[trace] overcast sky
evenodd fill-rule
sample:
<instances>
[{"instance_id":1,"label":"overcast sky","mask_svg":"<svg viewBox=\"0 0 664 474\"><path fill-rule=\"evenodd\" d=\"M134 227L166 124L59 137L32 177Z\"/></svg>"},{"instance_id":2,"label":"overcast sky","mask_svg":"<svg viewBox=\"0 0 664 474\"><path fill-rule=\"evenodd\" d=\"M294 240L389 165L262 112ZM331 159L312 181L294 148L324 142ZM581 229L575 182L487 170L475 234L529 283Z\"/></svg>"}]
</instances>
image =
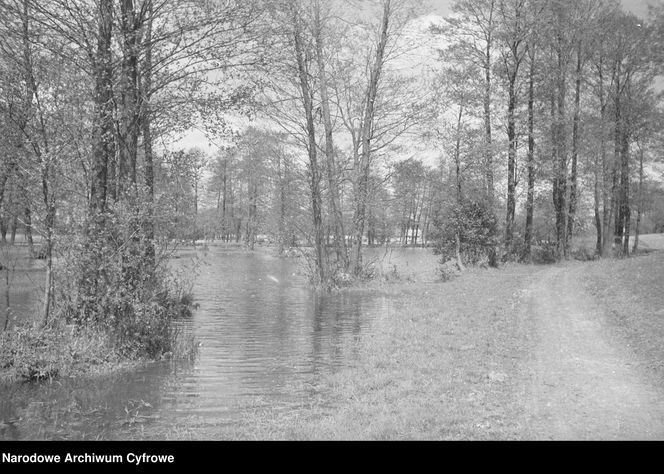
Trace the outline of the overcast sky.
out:
<instances>
[{"instance_id":1,"label":"overcast sky","mask_svg":"<svg viewBox=\"0 0 664 474\"><path fill-rule=\"evenodd\" d=\"M211 151L217 148L214 144L209 143L203 132L199 130L190 130L183 139L178 142L179 147L186 148L197 146L207 151ZM647 7L649 3L663 2L664 0L621 0L626 10L630 11L639 16L645 16L647 13ZM429 5L435 14L446 15L450 13L450 6L454 0L425 0L425 3Z\"/></svg>"},{"instance_id":2,"label":"overcast sky","mask_svg":"<svg viewBox=\"0 0 664 474\"><path fill-rule=\"evenodd\" d=\"M620 0L626 9L640 16L645 16L647 13L647 4L663 0ZM444 15L449 13L449 7L453 2L453 0L428 0L432 7L436 12Z\"/></svg>"}]
</instances>

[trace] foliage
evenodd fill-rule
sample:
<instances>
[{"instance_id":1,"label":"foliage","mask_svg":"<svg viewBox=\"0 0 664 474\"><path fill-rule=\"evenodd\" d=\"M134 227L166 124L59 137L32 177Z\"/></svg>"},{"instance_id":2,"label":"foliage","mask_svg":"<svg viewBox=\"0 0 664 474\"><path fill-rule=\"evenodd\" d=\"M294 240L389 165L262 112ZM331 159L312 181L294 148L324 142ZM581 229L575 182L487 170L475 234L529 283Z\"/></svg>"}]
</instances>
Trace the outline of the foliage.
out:
<instances>
[{"instance_id":1,"label":"foliage","mask_svg":"<svg viewBox=\"0 0 664 474\"><path fill-rule=\"evenodd\" d=\"M465 264L477 264L495 254L495 248L498 243L498 227L496 218L486 202L480 199L466 198L458 204L455 203L441 208L434 218L434 252L442 257L442 261L446 262L456 258L457 242L458 235L461 255Z\"/></svg>"},{"instance_id":2,"label":"foliage","mask_svg":"<svg viewBox=\"0 0 664 474\"><path fill-rule=\"evenodd\" d=\"M439 275L442 281L448 281L460 275L461 273L456 263L452 260L447 260L443 257L440 262Z\"/></svg>"},{"instance_id":3,"label":"foliage","mask_svg":"<svg viewBox=\"0 0 664 474\"><path fill-rule=\"evenodd\" d=\"M61 242L63 257L56 285L58 316L77 327L94 326L109 333L117 350L125 358L157 358L166 353L173 353L177 332L174 322L178 318L190 315L193 304L191 297L191 288L168 267L168 253L165 247L158 247L154 257L150 255L153 243L149 239L140 223L144 221L148 208L144 206L125 210L119 203L108 217L109 228L114 229L112 234L100 237L101 246L90 246L87 237L74 239L66 244Z\"/></svg>"},{"instance_id":4,"label":"foliage","mask_svg":"<svg viewBox=\"0 0 664 474\"><path fill-rule=\"evenodd\" d=\"M98 329L80 328L65 325L61 322L46 326L35 324L25 324L14 326L11 330L0 333L0 382L21 381L37 381L62 376L74 376L90 372L93 367L100 369L105 366L117 364L120 358L108 334Z\"/></svg>"},{"instance_id":5,"label":"foliage","mask_svg":"<svg viewBox=\"0 0 664 474\"><path fill-rule=\"evenodd\" d=\"M307 276L311 284L314 288L329 292L352 287L362 283L373 281L381 277L387 280L399 280L396 270L386 275L381 275L376 266L376 262L372 260L363 262L358 273L351 274L347 270L341 263L335 260L330 256L330 261L326 262L326 271L324 280L320 280L320 273L317 267L315 256L309 249L301 251L302 261L302 273Z\"/></svg>"}]
</instances>

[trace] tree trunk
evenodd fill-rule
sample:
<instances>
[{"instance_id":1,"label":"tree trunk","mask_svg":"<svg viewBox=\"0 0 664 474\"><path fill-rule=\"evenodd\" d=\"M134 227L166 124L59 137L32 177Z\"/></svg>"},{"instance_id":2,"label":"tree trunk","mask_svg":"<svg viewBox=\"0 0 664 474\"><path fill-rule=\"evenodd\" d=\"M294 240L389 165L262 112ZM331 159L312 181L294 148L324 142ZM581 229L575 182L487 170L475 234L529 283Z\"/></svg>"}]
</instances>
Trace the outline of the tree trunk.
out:
<instances>
[{"instance_id":1,"label":"tree trunk","mask_svg":"<svg viewBox=\"0 0 664 474\"><path fill-rule=\"evenodd\" d=\"M460 234L458 230L455 234L455 251L458 270L462 272L466 270L463 264L461 253L461 247Z\"/></svg>"},{"instance_id":2,"label":"tree trunk","mask_svg":"<svg viewBox=\"0 0 664 474\"><path fill-rule=\"evenodd\" d=\"M598 170L599 166L596 159L594 166L594 217L596 232L596 254L602 257L603 249L603 241L602 216L600 212L600 183Z\"/></svg>"},{"instance_id":3,"label":"tree trunk","mask_svg":"<svg viewBox=\"0 0 664 474\"><path fill-rule=\"evenodd\" d=\"M578 44L577 58L574 105L573 129L572 136L572 157L570 183L569 208L566 239L568 239L568 244L572 237L574 230L574 225L577 208L577 191L578 169L578 158L580 115L581 79L583 62L582 59L582 45Z\"/></svg>"},{"instance_id":4,"label":"tree trunk","mask_svg":"<svg viewBox=\"0 0 664 474\"><path fill-rule=\"evenodd\" d=\"M554 181L553 191L554 195L554 204L556 219L557 259L563 259L567 258L567 204L567 154L565 125L566 93L566 71L561 44L562 40L559 36L557 55L558 59L555 88L556 94L554 102L555 108L554 131Z\"/></svg>"},{"instance_id":5,"label":"tree trunk","mask_svg":"<svg viewBox=\"0 0 664 474\"><path fill-rule=\"evenodd\" d=\"M144 40L145 48L144 66L139 76L141 95L140 119L143 142L144 162L144 178L147 195L148 216L144 223L144 229L146 242L144 250L147 268L154 268L155 263L155 249L154 245L155 233L154 210L154 161L152 143L152 112L150 103L152 92L152 40L153 6L152 0L146 0L146 8L147 16L144 20L145 30Z\"/></svg>"},{"instance_id":6,"label":"tree trunk","mask_svg":"<svg viewBox=\"0 0 664 474\"><path fill-rule=\"evenodd\" d=\"M621 184L620 191L621 213L623 224L623 243L622 252L624 256L629 256L630 252L630 246L629 248L630 238L631 215L630 198L629 194L630 188L629 165L629 135L625 126L621 138Z\"/></svg>"},{"instance_id":7,"label":"tree trunk","mask_svg":"<svg viewBox=\"0 0 664 474\"><path fill-rule=\"evenodd\" d=\"M93 176L90 206L93 220L94 233L98 235L104 230L104 214L106 210L107 190L107 177L109 161L114 155L113 137L114 133L113 120L113 87L111 46L112 40L113 12L113 0L99 0L99 22L97 40L97 50L95 60L95 113L93 127Z\"/></svg>"},{"instance_id":8,"label":"tree trunk","mask_svg":"<svg viewBox=\"0 0 664 474\"><path fill-rule=\"evenodd\" d=\"M53 231L55 220L55 206L49 198L48 186L44 186L43 190L46 207L45 230L44 238L45 242L46 279L45 286L44 301L43 320L45 326L49 323L50 312L53 296Z\"/></svg>"},{"instance_id":9,"label":"tree trunk","mask_svg":"<svg viewBox=\"0 0 664 474\"><path fill-rule=\"evenodd\" d=\"M34 256L34 247L32 227L31 209L30 209L29 205L26 205L25 210L25 237L28 244L29 254L31 258Z\"/></svg>"},{"instance_id":10,"label":"tree trunk","mask_svg":"<svg viewBox=\"0 0 664 474\"><path fill-rule=\"evenodd\" d=\"M534 93L535 71L535 56L534 51L530 55L529 88L528 91L528 145L527 168L527 181L526 224L525 235L524 239L526 248L524 258L531 260L532 243L533 235L534 201L535 189L535 147L534 124Z\"/></svg>"},{"instance_id":11,"label":"tree trunk","mask_svg":"<svg viewBox=\"0 0 664 474\"><path fill-rule=\"evenodd\" d=\"M600 57L598 68L598 74L600 110L600 142L601 164L601 178L602 210L601 235L598 235L598 240L601 239L601 257L605 257L608 253L612 238L611 231L612 205L612 200L609 194L609 181L612 167L609 166L607 150L607 135L606 131L607 119L607 102L604 90L604 69L603 58Z\"/></svg>"},{"instance_id":12,"label":"tree trunk","mask_svg":"<svg viewBox=\"0 0 664 474\"><path fill-rule=\"evenodd\" d=\"M325 144L326 166L329 190L329 202L332 213L334 233L334 243L337 259L344 271L348 271L348 254L345 239L345 232L343 222L343 217L340 203L333 136L333 130L330 109L324 53L324 46L322 26L322 20L320 14L321 5L319 0L317 0L314 7L315 17L315 26L314 31L316 46L316 55L318 67L318 75L321 98L321 105L325 134Z\"/></svg>"},{"instance_id":13,"label":"tree trunk","mask_svg":"<svg viewBox=\"0 0 664 474\"><path fill-rule=\"evenodd\" d=\"M507 201L507 206L505 238L505 247L509 251L512 245L513 235L513 230L516 206L516 156L517 152L516 133L516 120L515 113L517 100L515 86L516 86L517 70L515 65L515 69L510 73L507 117L508 153L508 178Z\"/></svg>"},{"instance_id":14,"label":"tree trunk","mask_svg":"<svg viewBox=\"0 0 664 474\"><path fill-rule=\"evenodd\" d=\"M634 243L632 251L633 253L637 253L639 244L640 230L641 219L643 211L643 199L644 201L643 193L644 171L643 165L644 155L643 149L641 147L639 155L639 178L638 193L637 214L635 230L635 234Z\"/></svg>"},{"instance_id":15,"label":"tree trunk","mask_svg":"<svg viewBox=\"0 0 664 474\"><path fill-rule=\"evenodd\" d=\"M461 204L462 196L461 164L460 154L461 142L462 122L464 110L463 98L462 97L457 120L457 124L456 141L454 154L455 170L456 194L457 205Z\"/></svg>"},{"instance_id":16,"label":"tree trunk","mask_svg":"<svg viewBox=\"0 0 664 474\"><path fill-rule=\"evenodd\" d=\"M126 188L125 184L127 180L131 186L135 186L137 182L137 159L139 128L139 119L138 115L139 107L138 74L138 34L139 22L136 17L134 0L121 0L120 5L121 12L120 27L122 35L122 51L123 55L121 81L121 121L119 129L119 142L117 175L119 195L123 193Z\"/></svg>"},{"instance_id":17,"label":"tree trunk","mask_svg":"<svg viewBox=\"0 0 664 474\"><path fill-rule=\"evenodd\" d=\"M278 234L279 234L278 247L279 254L283 254L286 241L286 230L285 226L286 216L286 184L284 176L286 170L282 168L282 158L281 154L277 156L277 177L279 188L278 187L279 197L278 195L279 203ZM285 162L283 167L285 169Z\"/></svg>"},{"instance_id":18,"label":"tree trunk","mask_svg":"<svg viewBox=\"0 0 664 474\"><path fill-rule=\"evenodd\" d=\"M310 179L309 183L312 201L314 232L315 262L317 277L320 283L324 284L326 280L326 249L324 243L324 232L322 216L322 202L320 186L321 179L317 155L317 149L315 123L313 114L312 91L310 86L305 54L305 47L303 43L301 19L295 2L291 1L290 5L293 22L293 35L297 67L306 121L307 143L309 162Z\"/></svg>"},{"instance_id":19,"label":"tree trunk","mask_svg":"<svg viewBox=\"0 0 664 474\"><path fill-rule=\"evenodd\" d=\"M623 239L624 223L624 210L621 179L622 175L622 167L621 144L623 133L623 127L621 111L620 88L619 82L616 86L615 111L614 148L614 157L612 173L612 208L614 215L614 243L617 251L621 251Z\"/></svg>"},{"instance_id":20,"label":"tree trunk","mask_svg":"<svg viewBox=\"0 0 664 474\"><path fill-rule=\"evenodd\" d=\"M11 219L10 230L10 245L14 246L15 242L18 225L18 217L14 214Z\"/></svg>"},{"instance_id":21,"label":"tree trunk","mask_svg":"<svg viewBox=\"0 0 664 474\"><path fill-rule=\"evenodd\" d=\"M493 45L493 18L495 2L491 0L486 37L486 48L484 61L485 83L483 100L484 116L484 158L487 199L492 213L493 213L494 189L493 154L492 127L491 112L492 90L491 68L492 64L491 60L492 56L491 52Z\"/></svg>"},{"instance_id":22,"label":"tree trunk","mask_svg":"<svg viewBox=\"0 0 664 474\"><path fill-rule=\"evenodd\" d=\"M369 177L372 134L374 122L375 104L378 92L378 87L384 63L385 50L387 46L392 4L390 0L384 0L380 38L376 50L374 63L371 69L365 100L361 131L361 150L356 189L356 207L353 220L355 227L355 240L353 249L351 266L354 274L358 275L361 271L362 261L361 255L362 239L364 232L368 194L368 183Z\"/></svg>"},{"instance_id":23,"label":"tree trunk","mask_svg":"<svg viewBox=\"0 0 664 474\"><path fill-rule=\"evenodd\" d=\"M230 237L230 227L227 222L227 171L228 157L224 154L223 169L222 192L222 231L225 241L229 243Z\"/></svg>"}]
</instances>

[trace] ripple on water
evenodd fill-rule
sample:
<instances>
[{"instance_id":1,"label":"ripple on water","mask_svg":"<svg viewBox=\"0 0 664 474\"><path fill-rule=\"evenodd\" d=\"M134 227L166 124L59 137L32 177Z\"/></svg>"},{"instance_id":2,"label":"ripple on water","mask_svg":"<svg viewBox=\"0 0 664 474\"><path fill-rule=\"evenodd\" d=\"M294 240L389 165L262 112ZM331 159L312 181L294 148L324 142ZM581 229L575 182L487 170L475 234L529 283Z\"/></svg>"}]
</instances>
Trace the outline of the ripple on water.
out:
<instances>
[{"instance_id":1,"label":"ripple on water","mask_svg":"<svg viewBox=\"0 0 664 474\"><path fill-rule=\"evenodd\" d=\"M277 258L266 251L247 252L212 246L208 252L184 251L172 264L186 271L196 255L201 262L194 286L195 301L200 305L187 324L202 344L198 359L193 363L158 363L121 376L98 380L86 385L76 381L62 381L56 386L34 386L13 392L0 403L0 419L29 418L33 421L20 423L17 438L57 438L67 430L74 439L98 436L117 437L124 430L147 421L168 426L202 416L207 422L222 423L232 421L245 405L276 406L304 403L310 396L318 378L352 364L355 358L351 343L362 334L370 333L377 318L389 310L389 302L386 298L357 293L322 295L310 291L305 278L298 274L297 260ZM97 417L84 417L80 413L100 413Z\"/></svg>"}]
</instances>

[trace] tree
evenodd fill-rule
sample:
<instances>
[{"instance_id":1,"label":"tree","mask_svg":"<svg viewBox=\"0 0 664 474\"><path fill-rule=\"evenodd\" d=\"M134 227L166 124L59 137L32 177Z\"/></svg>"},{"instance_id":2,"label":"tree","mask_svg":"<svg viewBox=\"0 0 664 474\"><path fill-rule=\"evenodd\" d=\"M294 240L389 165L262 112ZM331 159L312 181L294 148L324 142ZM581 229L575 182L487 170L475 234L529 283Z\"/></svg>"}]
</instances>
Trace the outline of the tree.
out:
<instances>
[{"instance_id":1,"label":"tree","mask_svg":"<svg viewBox=\"0 0 664 474\"><path fill-rule=\"evenodd\" d=\"M458 0L452 5L452 10L455 15L448 20L450 28L447 32L451 35L452 43L450 54L459 58L468 58L483 70L483 86L482 95L483 109L484 139L483 148L486 194L487 199L492 203L495 195L494 184L493 141L492 119L493 75L497 2L493 0Z\"/></svg>"},{"instance_id":2,"label":"tree","mask_svg":"<svg viewBox=\"0 0 664 474\"><path fill-rule=\"evenodd\" d=\"M517 144L516 115L518 103L517 91L519 71L527 53L529 30L529 24L531 20L527 14L527 2L523 0L514 0L510 2L499 2L498 11L502 28L496 33L497 41L505 46L502 50L503 68L503 74L505 78L508 92L507 109L508 166L507 199L507 209L505 229L505 244L508 249L512 245L516 207L517 165Z\"/></svg>"}]
</instances>

